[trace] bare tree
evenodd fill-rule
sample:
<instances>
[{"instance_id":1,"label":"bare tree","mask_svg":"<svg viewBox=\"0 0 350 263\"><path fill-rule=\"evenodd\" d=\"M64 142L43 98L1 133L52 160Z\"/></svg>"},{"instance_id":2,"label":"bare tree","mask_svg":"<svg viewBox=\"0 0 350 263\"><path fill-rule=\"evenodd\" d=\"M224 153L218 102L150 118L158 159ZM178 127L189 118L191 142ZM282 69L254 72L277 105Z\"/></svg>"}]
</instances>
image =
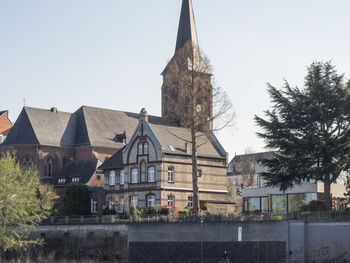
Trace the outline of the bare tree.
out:
<instances>
[{"instance_id":1,"label":"bare tree","mask_svg":"<svg viewBox=\"0 0 350 263\"><path fill-rule=\"evenodd\" d=\"M193 214L198 215L198 194L197 171L197 155L198 149L210 140L216 139L213 133L233 124L235 114L233 110L232 104L226 93L221 88L215 87L211 84L212 75L209 60L202 56L198 46L194 45L189 40L183 48L177 51L165 70L163 90L163 98L166 102L167 108L163 110L163 116L175 122L188 130L191 136L187 138L182 137L177 134L172 134L192 146L192 172L193 194Z\"/></svg>"}]
</instances>

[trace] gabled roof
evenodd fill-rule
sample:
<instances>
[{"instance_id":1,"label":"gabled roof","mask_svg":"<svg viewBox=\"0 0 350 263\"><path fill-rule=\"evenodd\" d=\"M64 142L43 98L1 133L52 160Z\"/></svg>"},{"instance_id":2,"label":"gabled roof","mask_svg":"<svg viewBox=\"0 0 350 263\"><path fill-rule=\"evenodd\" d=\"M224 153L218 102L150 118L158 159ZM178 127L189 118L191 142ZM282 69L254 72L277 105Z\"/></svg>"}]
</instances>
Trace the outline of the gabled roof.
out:
<instances>
[{"instance_id":1,"label":"gabled roof","mask_svg":"<svg viewBox=\"0 0 350 263\"><path fill-rule=\"evenodd\" d=\"M162 147L162 151L166 153L174 154L192 154L191 144L188 144L188 153L186 151L185 141L183 140L191 141L191 134L189 130L185 128L181 127L176 127L160 125L150 124L150 127L154 133L155 136L160 143ZM209 138L203 134L203 136L197 138L197 145L203 145L198 148L197 152L198 156L207 157L226 158L226 152L223 150L221 145L217 145L215 141Z\"/></svg>"},{"instance_id":2,"label":"gabled roof","mask_svg":"<svg viewBox=\"0 0 350 263\"><path fill-rule=\"evenodd\" d=\"M113 155L108 159L100 166L99 165L98 169L103 170L120 169L124 168L123 167L123 149L125 148L122 148Z\"/></svg>"},{"instance_id":3,"label":"gabled roof","mask_svg":"<svg viewBox=\"0 0 350 263\"><path fill-rule=\"evenodd\" d=\"M102 147L118 149L122 148L126 144L120 140L125 131L126 139L130 138L137 124L139 115L134 113L91 107L87 106L83 106L73 113L27 107L24 107L3 145L40 145L69 147L88 146ZM150 116L149 118L151 123L166 123L166 121L160 117Z\"/></svg>"},{"instance_id":4,"label":"gabled roof","mask_svg":"<svg viewBox=\"0 0 350 263\"><path fill-rule=\"evenodd\" d=\"M53 179L52 183L57 186L60 185L67 185L71 183L72 183L72 178L76 178L79 177L79 183L83 184L87 184L90 180L94 173L95 173L98 161L98 160L94 159L96 160L86 160L72 161L71 163L67 164L59 171L57 175L53 177ZM65 183L62 184L58 183L58 179L60 179L61 178L65 178Z\"/></svg>"}]
</instances>

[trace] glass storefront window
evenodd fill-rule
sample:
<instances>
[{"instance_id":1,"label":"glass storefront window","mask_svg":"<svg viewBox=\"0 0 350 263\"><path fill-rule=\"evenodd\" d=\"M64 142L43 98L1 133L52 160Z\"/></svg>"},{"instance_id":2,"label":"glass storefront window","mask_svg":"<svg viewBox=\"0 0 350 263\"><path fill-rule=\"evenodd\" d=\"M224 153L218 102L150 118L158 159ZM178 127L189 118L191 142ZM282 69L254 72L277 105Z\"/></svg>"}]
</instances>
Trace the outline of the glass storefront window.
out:
<instances>
[{"instance_id":1,"label":"glass storefront window","mask_svg":"<svg viewBox=\"0 0 350 263\"><path fill-rule=\"evenodd\" d=\"M272 213L275 214L286 214L287 212L287 195L272 195L271 197L271 201Z\"/></svg>"},{"instance_id":2,"label":"glass storefront window","mask_svg":"<svg viewBox=\"0 0 350 263\"><path fill-rule=\"evenodd\" d=\"M248 201L248 211L251 212L260 211L260 197L256 197L258 198L249 198Z\"/></svg>"},{"instance_id":3,"label":"glass storefront window","mask_svg":"<svg viewBox=\"0 0 350 263\"><path fill-rule=\"evenodd\" d=\"M266 213L269 212L269 201L268 197L261 197L261 211Z\"/></svg>"},{"instance_id":4,"label":"glass storefront window","mask_svg":"<svg viewBox=\"0 0 350 263\"><path fill-rule=\"evenodd\" d=\"M300 206L304 204L305 199L304 198L304 194L290 194L292 195L288 195L288 212L292 212L299 211Z\"/></svg>"},{"instance_id":5,"label":"glass storefront window","mask_svg":"<svg viewBox=\"0 0 350 263\"><path fill-rule=\"evenodd\" d=\"M308 203L312 200L318 200L317 195L317 193L305 193L304 196L305 194L304 201L305 199L305 204L310 204Z\"/></svg>"}]
</instances>

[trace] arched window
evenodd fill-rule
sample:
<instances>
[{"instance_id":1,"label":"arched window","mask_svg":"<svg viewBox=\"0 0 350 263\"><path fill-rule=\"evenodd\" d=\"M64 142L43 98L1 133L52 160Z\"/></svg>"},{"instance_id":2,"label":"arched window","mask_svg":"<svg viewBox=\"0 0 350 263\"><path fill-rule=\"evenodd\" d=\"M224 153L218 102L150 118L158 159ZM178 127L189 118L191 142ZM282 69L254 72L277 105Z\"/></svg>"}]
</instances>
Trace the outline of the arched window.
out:
<instances>
[{"instance_id":1,"label":"arched window","mask_svg":"<svg viewBox=\"0 0 350 263\"><path fill-rule=\"evenodd\" d=\"M23 161L23 168L24 170L28 170L32 168L33 164L31 158L29 157L25 157Z\"/></svg>"},{"instance_id":2,"label":"arched window","mask_svg":"<svg viewBox=\"0 0 350 263\"><path fill-rule=\"evenodd\" d=\"M144 144L144 154L148 154L148 144L146 141Z\"/></svg>"},{"instance_id":3,"label":"arched window","mask_svg":"<svg viewBox=\"0 0 350 263\"><path fill-rule=\"evenodd\" d=\"M52 162L50 158L47 158L45 162L45 176L47 177L51 177L52 175Z\"/></svg>"},{"instance_id":4,"label":"arched window","mask_svg":"<svg viewBox=\"0 0 350 263\"><path fill-rule=\"evenodd\" d=\"M143 154L143 147L142 143L139 143L138 146L138 154L141 155Z\"/></svg>"},{"instance_id":5,"label":"arched window","mask_svg":"<svg viewBox=\"0 0 350 263\"><path fill-rule=\"evenodd\" d=\"M114 171L110 171L109 176L109 184L110 186L114 186L115 184L115 171L113 170Z\"/></svg>"}]
</instances>

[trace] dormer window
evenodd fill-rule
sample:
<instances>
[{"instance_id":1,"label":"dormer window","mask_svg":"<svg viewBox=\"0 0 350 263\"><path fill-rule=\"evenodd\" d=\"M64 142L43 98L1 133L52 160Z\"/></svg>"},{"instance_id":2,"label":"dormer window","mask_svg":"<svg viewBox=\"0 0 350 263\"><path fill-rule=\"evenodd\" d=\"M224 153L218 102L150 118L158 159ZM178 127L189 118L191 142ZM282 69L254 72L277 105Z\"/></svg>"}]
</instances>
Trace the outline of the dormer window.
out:
<instances>
[{"instance_id":1,"label":"dormer window","mask_svg":"<svg viewBox=\"0 0 350 263\"><path fill-rule=\"evenodd\" d=\"M64 184L66 181L66 179L64 178L59 178L58 181L59 184Z\"/></svg>"},{"instance_id":2,"label":"dormer window","mask_svg":"<svg viewBox=\"0 0 350 263\"><path fill-rule=\"evenodd\" d=\"M144 144L144 154L147 155L148 153L148 144L146 141Z\"/></svg>"},{"instance_id":3,"label":"dormer window","mask_svg":"<svg viewBox=\"0 0 350 263\"><path fill-rule=\"evenodd\" d=\"M72 177L72 182L75 182L76 183L80 181L80 178L78 177L74 177L73 179Z\"/></svg>"}]
</instances>

